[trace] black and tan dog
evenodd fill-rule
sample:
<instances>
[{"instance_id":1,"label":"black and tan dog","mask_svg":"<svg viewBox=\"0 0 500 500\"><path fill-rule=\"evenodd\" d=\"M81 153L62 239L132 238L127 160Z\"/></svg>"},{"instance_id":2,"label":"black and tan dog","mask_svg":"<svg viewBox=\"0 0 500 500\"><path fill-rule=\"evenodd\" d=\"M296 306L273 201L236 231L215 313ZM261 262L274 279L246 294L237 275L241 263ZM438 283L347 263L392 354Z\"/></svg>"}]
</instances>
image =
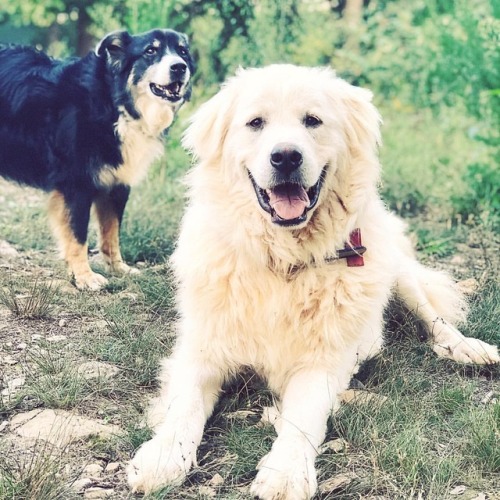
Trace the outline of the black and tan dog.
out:
<instances>
[{"instance_id":1,"label":"black and tan dog","mask_svg":"<svg viewBox=\"0 0 500 500\"><path fill-rule=\"evenodd\" d=\"M100 42L95 51L82 58L56 60L29 47L9 46L0 48L0 175L8 179L50 192L49 209L51 225L78 288L97 290L106 283L106 279L90 269L87 254L87 236L91 207L95 208L100 230L100 250L110 272L121 274L132 270L122 260L119 245L119 227L131 187L143 177L152 161L163 153L163 133L171 124L179 108L190 96L190 77L195 69L185 34L158 29L133 36L124 31L111 33Z\"/></svg>"}]
</instances>

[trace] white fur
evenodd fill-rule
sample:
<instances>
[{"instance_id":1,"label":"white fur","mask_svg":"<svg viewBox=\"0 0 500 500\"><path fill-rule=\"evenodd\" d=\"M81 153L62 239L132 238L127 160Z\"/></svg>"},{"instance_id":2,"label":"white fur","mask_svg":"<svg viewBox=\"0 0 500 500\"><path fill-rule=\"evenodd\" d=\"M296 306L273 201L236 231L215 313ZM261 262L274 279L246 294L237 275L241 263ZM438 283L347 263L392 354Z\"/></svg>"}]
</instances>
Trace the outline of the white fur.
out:
<instances>
[{"instance_id":1,"label":"white fur","mask_svg":"<svg viewBox=\"0 0 500 500\"><path fill-rule=\"evenodd\" d=\"M171 107L154 101L148 94L143 93L136 97L136 106L141 112L141 116L138 120L133 118L122 108L116 124L116 132L122 143L122 149L123 163L117 168L112 167L102 169L99 173L99 183L104 186L111 186L121 183L131 186L137 185L146 175L149 168L153 161L161 157L164 151L164 147L161 135L162 131L170 126L174 118L174 112ZM156 101L161 101L156 96Z\"/></svg>"},{"instance_id":2,"label":"white fur","mask_svg":"<svg viewBox=\"0 0 500 500\"><path fill-rule=\"evenodd\" d=\"M380 118L367 91L348 85L330 70L278 65L260 69L241 71L197 112L184 140L199 161L189 174L190 195L172 265L178 280L179 338L171 358L163 364L161 397L154 413L160 421L152 440L142 446L129 466L129 482L133 490L148 492L182 480L193 463L206 420L213 410L222 382L243 366L251 366L264 377L280 399L279 434L269 454L260 461L251 492L264 500L311 498L317 489L314 461L325 434L328 415L338 407L338 398L362 360L378 352L382 343L383 311L392 292L396 291L428 328L436 352L456 360L488 363L499 362L497 349L475 339L467 339L451 324L464 317L464 303L448 276L426 269L415 261L402 221L386 211L376 192L380 169L377 154ZM289 229L276 226L258 204L247 171L265 185L270 174L269 155L273 145L282 141L297 142L305 153L304 174L313 184L324 166L329 165L318 205L299 228ZM353 228L360 228L367 249L364 267L348 267L345 260L324 261L345 245ZM324 124L313 130L305 129L302 118L308 113L318 116ZM261 131L250 130L245 124L258 115L267 121Z\"/></svg>"}]
</instances>

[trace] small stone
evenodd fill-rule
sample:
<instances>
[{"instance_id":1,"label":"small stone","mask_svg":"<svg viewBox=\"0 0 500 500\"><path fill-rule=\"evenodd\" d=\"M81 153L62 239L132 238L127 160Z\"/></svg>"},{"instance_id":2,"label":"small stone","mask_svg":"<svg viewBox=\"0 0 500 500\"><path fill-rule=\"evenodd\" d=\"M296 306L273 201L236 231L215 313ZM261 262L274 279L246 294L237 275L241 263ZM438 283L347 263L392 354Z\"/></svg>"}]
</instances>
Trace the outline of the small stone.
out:
<instances>
[{"instance_id":1,"label":"small stone","mask_svg":"<svg viewBox=\"0 0 500 500\"><path fill-rule=\"evenodd\" d=\"M99 477L103 471L103 467L98 463L93 463L88 465L84 468L83 473L86 476Z\"/></svg>"},{"instance_id":2,"label":"small stone","mask_svg":"<svg viewBox=\"0 0 500 500\"><path fill-rule=\"evenodd\" d=\"M69 295L75 295L79 293L78 289L70 283L70 281L63 279L52 279L44 284L53 290L57 290L60 294Z\"/></svg>"},{"instance_id":3,"label":"small stone","mask_svg":"<svg viewBox=\"0 0 500 500\"><path fill-rule=\"evenodd\" d=\"M464 485L459 485L454 488L449 492L451 496L452 495L462 495L466 490L466 486Z\"/></svg>"},{"instance_id":4,"label":"small stone","mask_svg":"<svg viewBox=\"0 0 500 500\"><path fill-rule=\"evenodd\" d=\"M5 420L0 423L0 432L4 432L2 431L4 430L8 427L9 423L9 422Z\"/></svg>"},{"instance_id":5,"label":"small stone","mask_svg":"<svg viewBox=\"0 0 500 500\"><path fill-rule=\"evenodd\" d=\"M7 387L1 392L2 396L9 396L13 394L19 390L25 384L26 380L24 376L7 381Z\"/></svg>"},{"instance_id":6,"label":"small stone","mask_svg":"<svg viewBox=\"0 0 500 500\"><path fill-rule=\"evenodd\" d=\"M61 327L61 328L66 326L67 324L67 320L63 318L64 319L60 319L58 323L58 326Z\"/></svg>"},{"instance_id":7,"label":"small stone","mask_svg":"<svg viewBox=\"0 0 500 500\"><path fill-rule=\"evenodd\" d=\"M330 451L334 453L339 453L345 451L348 447L348 443L344 439L338 438L324 443L319 449L319 453L324 453Z\"/></svg>"},{"instance_id":8,"label":"small stone","mask_svg":"<svg viewBox=\"0 0 500 500\"><path fill-rule=\"evenodd\" d=\"M457 284L457 288L458 287L460 291L466 295L472 295L478 291L479 287L479 283L476 279L472 278L458 282Z\"/></svg>"},{"instance_id":9,"label":"small stone","mask_svg":"<svg viewBox=\"0 0 500 500\"><path fill-rule=\"evenodd\" d=\"M61 342L67 340L67 336L63 335L53 335L51 336L46 338L47 341L52 343L56 343Z\"/></svg>"},{"instance_id":10,"label":"small stone","mask_svg":"<svg viewBox=\"0 0 500 500\"><path fill-rule=\"evenodd\" d=\"M387 401L387 397L371 392L363 390L348 389L339 395L339 398L341 402L349 404L350 403L357 402L375 404L382 404Z\"/></svg>"},{"instance_id":11,"label":"small stone","mask_svg":"<svg viewBox=\"0 0 500 500\"><path fill-rule=\"evenodd\" d=\"M225 417L230 420L246 420L248 417L253 416L257 413L256 412L252 410L236 410L238 411L231 412L226 414Z\"/></svg>"},{"instance_id":12,"label":"small stone","mask_svg":"<svg viewBox=\"0 0 500 500\"><path fill-rule=\"evenodd\" d=\"M107 380L115 376L119 373L120 369L113 365L107 363L95 361L90 361L82 364L77 368L77 373L81 375L85 380L100 379Z\"/></svg>"},{"instance_id":13,"label":"small stone","mask_svg":"<svg viewBox=\"0 0 500 500\"><path fill-rule=\"evenodd\" d=\"M486 500L487 497L486 496L484 493L479 493L478 495L473 498L469 499L472 500Z\"/></svg>"},{"instance_id":14,"label":"small stone","mask_svg":"<svg viewBox=\"0 0 500 500\"><path fill-rule=\"evenodd\" d=\"M488 403L493 399L494 393L493 391L489 391L482 399L481 402L482 404L486 404Z\"/></svg>"},{"instance_id":15,"label":"small stone","mask_svg":"<svg viewBox=\"0 0 500 500\"><path fill-rule=\"evenodd\" d=\"M216 492L213 487L207 486L200 486L198 490L199 494L203 497L215 498L216 496Z\"/></svg>"},{"instance_id":16,"label":"small stone","mask_svg":"<svg viewBox=\"0 0 500 500\"><path fill-rule=\"evenodd\" d=\"M118 426L107 424L68 412L69 411L46 409L43 410L37 409L15 415L11 420L11 429L18 435L25 438L42 439L60 447L64 447L77 440L84 439L94 435L108 437L119 434L122 432Z\"/></svg>"},{"instance_id":17,"label":"small stone","mask_svg":"<svg viewBox=\"0 0 500 500\"><path fill-rule=\"evenodd\" d=\"M124 291L125 292L121 292L117 295L121 298L123 298L130 301L131 302L137 302L139 296L137 293Z\"/></svg>"},{"instance_id":18,"label":"small stone","mask_svg":"<svg viewBox=\"0 0 500 500\"><path fill-rule=\"evenodd\" d=\"M38 345L34 345L31 347L31 351L35 353L39 356L46 356L48 352L47 350L42 348Z\"/></svg>"},{"instance_id":19,"label":"small stone","mask_svg":"<svg viewBox=\"0 0 500 500\"><path fill-rule=\"evenodd\" d=\"M106 473L113 473L119 470L121 466L122 465L118 462L111 462L106 465L105 470Z\"/></svg>"},{"instance_id":20,"label":"small stone","mask_svg":"<svg viewBox=\"0 0 500 500\"><path fill-rule=\"evenodd\" d=\"M28 343L23 342L19 343L16 347L17 350L25 350L27 348L27 344Z\"/></svg>"},{"instance_id":21,"label":"small stone","mask_svg":"<svg viewBox=\"0 0 500 500\"><path fill-rule=\"evenodd\" d=\"M216 473L208 482L209 485L213 487L222 486L220 485L224 484L224 479L220 474Z\"/></svg>"},{"instance_id":22,"label":"small stone","mask_svg":"<svg viewBox=\"0 0 500 500\"><path fill-rule=\"evenodd\" d=\"M108 322L105 320L97 320L89 322L85 325L84 326L85 331L91 333L96 332L107 331L108 329Z\"/></svg>"},{"instance_id":23,"label":"small stone","mask_svg":"<svg viewBox=\"0 0 500 500\"><path fill-rule=\"evenodd\" d=\"M7 355L0 359L0 362L3 364L10 365L14 365L18 363L18 360L17 360L10 355Z\"/></svg>"},{"instance_id":24,"label":"small stone","mask_svg":"<svg viewBox=\"0 0 500 500\"><path fill-rule=\"evenodd\" d=\"M11 244L4 240L0 240L0 257L7 259L18 257L19 253Z\"/></svg>"},{"instance_id":25,"label":"small stone","mask_svg":"<svg viewBox=\"0 0 500 500\"><path fill-rule=\"evenodd\" d=\"M102 499L109 498L114 495L114 490L111 488L106 488L92 487L85 490L83 498L89 500L97 500Z\"/></svg>"},{"instance_id":26,"label":"small stone","mask_svg":"<svg viewBox=\"0 0 500 500\"><path fill-rule=\"evenodd\" d=\"M31 338L33 342L39 341L39 340L43 339L43 335L39 334L32 334Z\"/></svg>"},{"instance_id":27,"label":"small stone","mask_svg":"<svg viewBox=\"0 0 500 500\"><path fill-rule=\"evenodd\" d=\"M79 493L88 488L94 484L94 482L91 478L85 477L84 477L74 481L71 485L71 489L78 493Z\"/></svg>"},{"instance_id":28,"label":"small stone","mask_svg":"<svg viewBox=\"0 0 500 500\"><path fill-rule=\"evenodd\" d=\"M354 480L359 478L355 473L349 472L344 474L340 474L329 479L323 482L319 486L319 492L322 494L328 494L332 492L341 488L344 488L354 481Z\"/></svg>"}]
</instances>

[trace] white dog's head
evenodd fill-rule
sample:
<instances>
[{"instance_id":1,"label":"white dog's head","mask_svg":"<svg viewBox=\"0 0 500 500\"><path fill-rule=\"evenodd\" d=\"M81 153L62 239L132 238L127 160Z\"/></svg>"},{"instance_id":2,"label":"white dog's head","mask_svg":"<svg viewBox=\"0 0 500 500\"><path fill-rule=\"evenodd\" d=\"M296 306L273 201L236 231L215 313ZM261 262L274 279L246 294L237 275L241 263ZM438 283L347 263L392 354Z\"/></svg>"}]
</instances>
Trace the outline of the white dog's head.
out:
<instances>
[{"instance_id":1,"label":"white dog's head","mask_svg":"<svg viewBox=\"0 0 500 500\"><path fill-rule=\"evenodd\" d=\"M363 157L367 160L364 168L374 172L362 174L373 185L378 177L378 162L374 160L379 139L379 115L371 103L371 92L352 86L340 79L329 68L308 68L289 65L273 65L260 69L241 70L222 87L221 91L199 109L185 137L184 144L201 160L201 164L215 165L224 170L223 178L231 183L237 179L242 180L248 185L245 195L251 196L256 206L273 224L296 229L306 224L315 210L335 188L349 198L346 170Z\"/></svg>"}]
</instances>

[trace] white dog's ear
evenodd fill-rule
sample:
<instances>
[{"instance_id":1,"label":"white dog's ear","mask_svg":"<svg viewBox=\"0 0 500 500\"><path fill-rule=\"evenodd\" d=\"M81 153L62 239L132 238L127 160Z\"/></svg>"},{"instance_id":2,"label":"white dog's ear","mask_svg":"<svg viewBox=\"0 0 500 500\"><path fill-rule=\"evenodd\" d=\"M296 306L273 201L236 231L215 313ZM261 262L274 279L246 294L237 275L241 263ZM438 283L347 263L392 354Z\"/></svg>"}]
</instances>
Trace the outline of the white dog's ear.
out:
<instances>
[{"instance_id":1,"label":"white dog's ear","mask_svg":"<svg viewBox=\"0 0 500 500\"><path fill-rule=\"evenodd\" d=\"M183 135L182 144L188 150L197 158L204 160L219 157L222 153L222 149L229 127L232 114L233 101L231 89L223 87L220 91L200 107L190 120L191 124Z\"/></svg>"},{"instance_id":2,"label":"white dog's ear","mask_svg":"<svg viewBox=\"0 0 500 500\"><path fill-rule=\"evenodd\" d=\"M346 120L346 131L348 142L352 148L364 148L368 147L372 150L376 150L381 143L381 139L380 126L382 122L381 116L372 102L373 93L366 89L354 86L339 78L336 78L334 83L336 98L340 96L343 102L347 113Z\"/></svg>"}]
</instances>

